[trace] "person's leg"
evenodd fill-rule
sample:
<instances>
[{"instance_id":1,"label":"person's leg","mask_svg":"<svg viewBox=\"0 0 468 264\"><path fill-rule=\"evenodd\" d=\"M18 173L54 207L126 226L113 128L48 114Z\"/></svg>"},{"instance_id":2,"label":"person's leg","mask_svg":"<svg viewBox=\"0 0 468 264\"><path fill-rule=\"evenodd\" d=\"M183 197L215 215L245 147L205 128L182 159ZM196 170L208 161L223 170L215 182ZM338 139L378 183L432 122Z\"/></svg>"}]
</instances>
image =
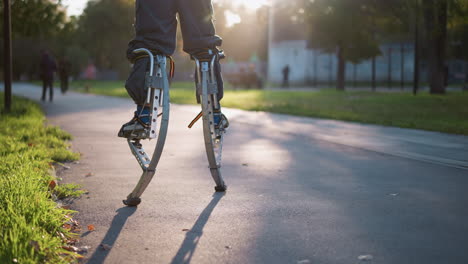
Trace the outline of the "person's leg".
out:
<instances>
[{"instance_id":1,"label":"person's leg","mask_svg":"<svg viewBox=\"0 0 468 264\"><path fill-rule=\"evenodd\" d=\"M152 52L166 55L170 55L175 51L177 19L176 18L176 8L174 0L136 0L136 7L135 38L128 44L127 55L128 59L134 64L125 86L128 93L137 105L143 105L146 98L147 92L144 88L146 72L149 68L149 58L143 58L136 60L138 56L132 52L139 48L145 48L151 50Z\"/></svg>"},{"instance_id":2,"label":"person's leg","mask_svg":"<svg viewBox=\"0 0 468 264\"><path fill-rule=\"evenodd\" d=\"M49 79L49 83L48 85L50 89L49 96L49 101L53 101L53 79L51 79L50 81Z\"/></svg>"},{"instance_id":3,"label":"person's leg","mask_svg":"<svg viewBox=\"0 0 468 264\"><path fill-rule=\"evenodd\" d=\"M216 53L218 52L217 47L222 45L222 38L216 35L215 28L213 22L213 9L211 0L177 0L177 10L179 15L184 44L184 51L199 59L207 56L208 50L212 50L214 55L210 55L207 57L217 56L214 70L218 88L218 100L221 100L223 96L223 80L221 74L221 66L219 62L219 57ZM221 108L214 110L214 119L215 125L225 124L225 128L227 128L228 124L227 118L221 113Z\"/></svg>"},{"instance_id":4,"label":"person's leg","mask_svg":"<svg viewBox=\"0 0 468 264\"><path fill-rule=\"evenodd\" d=\"M215 32L215 28L213 22L213 9L211 0L176 0L177 4L177 10L179 15L184 44L184 51L192 55L200 51L203 51L207 49L214 49L222 44L222 41L221 37L217 36Z\"/></svg>"},{"instance_id":5,"label":"person's leg","mask_svg":"<svg viewBox=\"0 0 468 264\"><path fill-rule=\"evenodd\" d=\"M68 90L69 82L69 77L67 73L64 77L64 87L65 87L64 92L65 94Z\"/></svg>"},{"instance_id":6,"label":"person's leg","mask_svg":"<svg viewBox=\"0 0 468 264\"><path fill-rule=\"evenodd\" d=\"M41 101L44 101L45 99L46 94L46 90L47 86L46 81L45 79L42 79L42 84L43 84L42 88L43 86L42 92Z\"/></svg>"},{"instance_id":7,"label":"person's leg","mask_svg":"<svg viewBox=\"0 0 468 264\"><path fill-rule=\"evenodd\" d=\"M128 43L127 56L132 63L136 56L132 53L134 49L145 48L150 50L159 52L166 55L172 55L175 50L176 40L177 19L176 18L176 6L174 0L136 0L135 7L136 12L135 29L135 38Z\"/></svg>"},{"instance_id":8,"label":"person's leg","mask_svg":"<svg viewBox=\"0 0 468 264\"><path fill-rule=\"evenodd\" d=\"M146 74L150 66L150 61L148 57L138 58L140 56L133 53L134 49L145 48L153 52L154 55L159 54L172 55L175 49L177 21L176 18L176 6L174 0L136 0L136 7L135 38L129 43L127 51L127 57L134 65L128 78L125 85L126 90L137 106L134 116L130 121L123 125L118 134L121 137L125 137L134 132L140 130L145 129L149 126L150 108L145 103L147 95L147 91L145 85Z\"/></svg>"}]
</instances>

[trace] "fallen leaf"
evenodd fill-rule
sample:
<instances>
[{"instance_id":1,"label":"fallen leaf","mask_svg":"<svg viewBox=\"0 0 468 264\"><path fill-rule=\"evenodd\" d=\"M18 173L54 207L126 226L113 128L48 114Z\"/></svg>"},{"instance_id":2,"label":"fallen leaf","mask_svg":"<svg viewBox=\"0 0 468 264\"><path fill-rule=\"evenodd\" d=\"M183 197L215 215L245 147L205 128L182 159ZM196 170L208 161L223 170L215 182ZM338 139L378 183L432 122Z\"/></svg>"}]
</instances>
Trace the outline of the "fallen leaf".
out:
<instances>
[{"instance_id":1,"label":"fallen leaf","mask_svg":"<svg viewBox=\"0 0 468 264\"><path fill-rule=\"evenodd\" d=\"M54 190L55 186L56 188L57 182L56 184L55 180L51 180L53 181L50 181L48 186L49 190Z\"/></svg>"},{"instance_id":2,"label":"fallen leaf","mask_svg":"<svg viewBox=\"0 0 468 264\"><path fill-rule=\"evenodd\" d=\"M69 224L64 224L62 227L66 229L71 229L71 225Z\"/></svg>"},{"instance_id":3,"label":"fallen leaf","mask_svg":"<svg viewBox=\"0 0 468 264\"><path fill-rule=\"evenodd\" d=\"M90 177L94 175L92 172L90 172L86 174L85 177Z\"/></svg>"},{"instance_id":4,"label":"fallen leaf","mask_svg":"<svg viewBox=\"0 0 468 264\"><path fill-rule=\"evenodd\" d=\"M229 246L225 246L226 249L231 249L233 247Z\"/></svg>"},{"instance_id":5,"label":"fallen leaf","mask_svg":"<svg viewBox=\"0 0 468 264\"><path fill-rule=\"evenodd\" d=\"M94 231L95 229L94 225L89 225L87 226L89 231Z\"/></svg>"},{"instance_id":6,"label":"fallen leaf","mask_svg":"<svg viewBox=\"0 0 468 264\"><path fill-rule=\"evenodd\" d=\"M79 241L76 239L67 239L66 244L71 245L73 245L77 243Z\"/></svg>"},{"instance_id":7,"label":"fallen leaf","mask_svg":"<svg viewBox=\"0 0 468 264\"><path fill-rule=\"evenodd\" d=\"M78 248L74 246L62 246L62 248L68 251L77 252L78 250Z\"/></svg>"},{"instance_id":8,"label":"fallen leaf","mask_svg":"<svg viewBox=\"0 0 468 264\"><path fill-rule=\"evenodd\" d=\"M359 257L358 255L358 260L365 261L369 261L373 259L373 256L371 255L360 255Z\"/></svg>"},{"instance_id":9,"label":"fallen leaf","mask_svg":"<svg viewBox=\"0 0 468 264\"><path fill-rule=\"evenodd\" d=\"M248 164L247 163L243 163L242 166L248 166Z\"/></svg>"},{"instance_id":10,"label":"fallen leaf","mask_svg":"<svg viewBox=\"0 0 468 264\"><path fill-rule=\"evenodd\" d=\"M106 244L101 244L100 247L102 250L110 250L112 247L110 245Z\"/></svg>"},{"instance_id":11,"label":"fallen leaf","mask_svg":"<svg viewBox=\"0 0 468 264\"><path fill-rule=\"evenodd\" d=\"M184 228L186 229L182 229L182 231L186 232L190 230L188 229Z\"/></svg>"},{"instance_id":12,"label":"fallen leaf","mask_svg":"<svg viewBox=\"0 0 468 264\"><path fill-rule=\"evenodd\" d=\"M34 147L36 145L32 143L28 143L29 148L30 147Z\"/></svg>"},{"instance_id":13,"label":"fallen leaf","mask_svg":"<svg viewBox=\"0 0 468 264\"><path fill-rule=\"evenodd\" d=\"M66 210L70 210L70 205L66 205L62 206L62 208Z\"/></svg>"}]
</instances>

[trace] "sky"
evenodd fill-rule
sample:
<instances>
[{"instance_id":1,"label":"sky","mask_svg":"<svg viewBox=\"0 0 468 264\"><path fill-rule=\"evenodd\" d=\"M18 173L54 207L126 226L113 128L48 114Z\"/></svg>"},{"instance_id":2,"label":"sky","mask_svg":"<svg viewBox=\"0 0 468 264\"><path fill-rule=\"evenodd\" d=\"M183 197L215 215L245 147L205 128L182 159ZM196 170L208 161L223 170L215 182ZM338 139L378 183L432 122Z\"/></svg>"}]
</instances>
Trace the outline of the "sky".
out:
<instances>
[{"instance_id":1,"label":"sky","mask_svg":"<svg viewBox=\"0 0 468 264\"><path fill-rule=\"evenodd\" d=\"M86 6L87 0L62 0L62 4L66 7L67 7L67 14L70 16L74 15L77 16L81 14Z\"/></svg>"},{"instance_id":2,"label":"sky","mask_svg":"<svg viewBox=\"0 0 468 264\"><path fill-rule=\"evenodd\" d=\"M85 7L88 0L62 0L63 5L67 7L67 12L69 16L76 15L76 16L80 15ZM231 3L235 3L237 5L243 5L248 8L251 9L255 9L259 7L264 4L268 4L269 0L230 0ZM216 1L223 1L221 0L213 0Z\"/></svg>"}]
</instances>

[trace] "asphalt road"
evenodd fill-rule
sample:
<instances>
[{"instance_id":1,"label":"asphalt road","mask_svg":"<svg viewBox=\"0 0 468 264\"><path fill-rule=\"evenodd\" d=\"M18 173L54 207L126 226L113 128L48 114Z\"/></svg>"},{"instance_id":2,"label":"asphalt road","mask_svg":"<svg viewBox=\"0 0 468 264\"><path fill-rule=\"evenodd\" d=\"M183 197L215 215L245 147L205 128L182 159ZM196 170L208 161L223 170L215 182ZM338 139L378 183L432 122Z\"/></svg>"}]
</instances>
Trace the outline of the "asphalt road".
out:
<instances>
[{"instance_id":1,"label":"asphalt road","mask_svg":"<svg viewBox=\"0 0 468 264\"><path fill-rule=\"evenodd\" d=\"M172 105L169 131L165 149L153 181L143 195L139 208L124 207L121 202L136 184L141 171L129 150L126 141L116 136L121 124L129 120L133 111L132 103L127 99L70 93L65 96L56 95L56 101L43 103L50 123L58 125L73 134L73 150L83 153L79 164L67 164L71 169L58 169L65 182L80 183L90 192L72 204L72 208L79 211L75 218L84 226L80 246L90 246L84 263L302 263L384 263L413 264L468 263L468 137L421 131L234 110L225 110L232 125L226 137L223 156L223 173L229 188L225 195L214 193L214 184L208 171L200 123L190 130L186 126L198 112L200 107ZM40 88L28 85L14 85L15 93L38 99ZM85 232L88 224L95 225L95 231Z\"/></svg>"}]
</instances>

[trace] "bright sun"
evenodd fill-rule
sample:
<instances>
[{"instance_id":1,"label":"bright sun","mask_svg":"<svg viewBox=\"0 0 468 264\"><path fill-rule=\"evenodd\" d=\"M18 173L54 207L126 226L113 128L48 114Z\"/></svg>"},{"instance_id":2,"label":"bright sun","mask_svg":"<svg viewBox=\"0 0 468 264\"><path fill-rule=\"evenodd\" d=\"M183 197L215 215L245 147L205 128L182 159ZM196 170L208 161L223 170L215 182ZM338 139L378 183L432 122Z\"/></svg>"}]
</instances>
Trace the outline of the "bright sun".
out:
<instances>
[{"instance_id":1,"label":"bright sun","mask_svg":"<svg viewBox=\"0 0 468 264\"><path fill-rule=\"evenodd\" d=\"M237 5L242 5L249 9L254 10L262 6L263 5L265 5L270 1L266 0L233 0L232 2L236 4Z\"/></svg>"},{"instance_id":2,"label":"bright sun","mask_svg":"<svg viewBox=\"0 0 468 264\"><path fill-rule=\"evenodd\" d=\"M213 0L213 2L223 3L224 2L228 2L236 7L244 6L248 11L249 10L253 11L259 8L264 5L268 5L272 0ZM241 18L239 14L236 13L229 10L226 10L224 13L226 20L226 26L228 27L232 27L232 26L241 22Z\"/></svg>"},{"instance_id":3,"label":"bright sun","mask_svg":"<svg viewBox=\"0 0 468 264\"><path fill-rule=\"evenodd\" d=\"M247 9L254 10L264 5L266 5L272 0L213 0L216 2L227 2L231 3L236 6L241 6L241 5L247 8Z\"/></svg>"}]
</instances>

